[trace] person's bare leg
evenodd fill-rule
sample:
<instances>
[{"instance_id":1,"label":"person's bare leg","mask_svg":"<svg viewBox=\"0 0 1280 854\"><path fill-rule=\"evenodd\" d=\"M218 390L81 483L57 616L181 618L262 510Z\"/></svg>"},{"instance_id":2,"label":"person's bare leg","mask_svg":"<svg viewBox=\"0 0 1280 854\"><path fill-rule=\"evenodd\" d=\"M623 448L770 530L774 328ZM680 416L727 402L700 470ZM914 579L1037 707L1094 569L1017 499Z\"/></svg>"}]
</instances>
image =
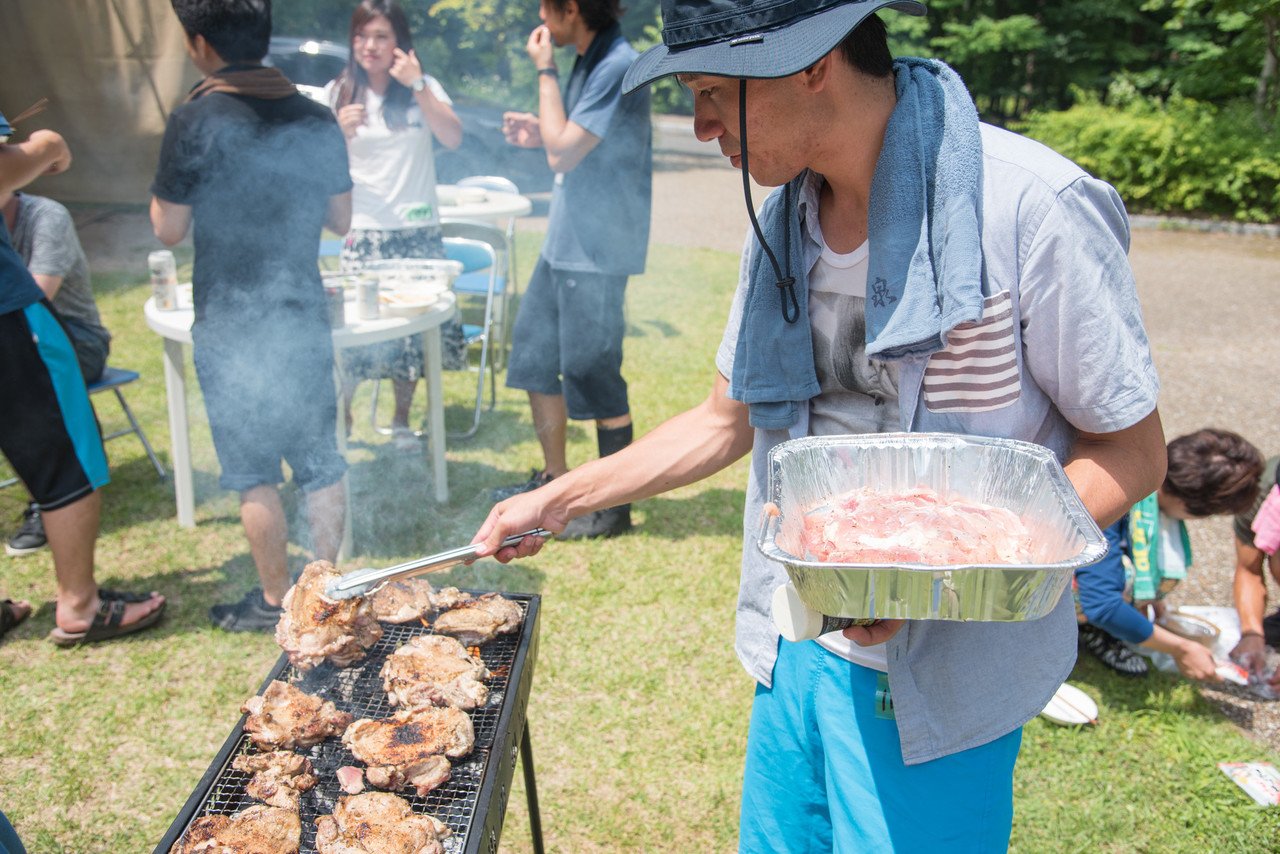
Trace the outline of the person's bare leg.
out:
<instances>
[{"instance_id":1,"label":"person's bare leg","mask_svg":"<svg viewBox=\"0 0 1280 854\"><path fill-rule=\"evenodd\" d=\"M101 494L96 490L86 497L56 510L45 510L41 513L49 546L53 556L57 588L55 623L65 632L82 632L88 630L99 605L97 584L94 578L94 555L100 520ZM154 595L147 602L127 604L121 625L129 625L148 615L164 602L164 596Z\"/></svg>"},{"instance_id":2,"label":"person's bare leg","mask_svg":"<svg viewBox=\"0 0 1280 854\"><path fill-rule=\"evenodd\" d=\"M394 411L392 425L393 429L398 428L408 428L410 411L413 395L416 388L416 381L409 381L393 380Z\"/></svg>"},{"instance_id":3,"label":"person's bare leg","mask_svg":"<svg viewBox=\"0 0 1280 854\"><path fill-rule=\"evenodd\" d=\"M290 585L287 563L287 521L277 487L272 484L264 484L241 492L240 514L263 591L263 597L270 606L279 606Z\"/></svg>"},{"instance_id":4,"label":"person's bare leg","mask_svg":"<svg viewBox=\"0 0 1280 854\"><path fill-rule=\"evenodd\" d=\"M346 509L345 480L341 479L334 484L316 490L307 494L307 512L314 555L317 560L325 560L336 564L343 534Z\"/></svg>"},{"instance_id":5,"label":"person's bare leg","mask_svg":"<svg viewBox=\"0 0 1280 854\"><path fill-rule=\"evenodd\" d=\"M563 395L547 395L531 392L529 396L534 428L543 452L546 472L553 476L560 476L568 471L566 452L567 411Z\"/></svg>"},{"instance_id":6,"label":"person's bare leg","mask_svg":"<svg viewBox=\"0 0 1280 854\"><path fill-rule=\"evenodd\" d=\"M359 381L348 377L344 374L341 381L341 391L344 416L344 424L346 436L350 436L353 427L352 404L358 382Z\"/></svg>"}]
</instances>

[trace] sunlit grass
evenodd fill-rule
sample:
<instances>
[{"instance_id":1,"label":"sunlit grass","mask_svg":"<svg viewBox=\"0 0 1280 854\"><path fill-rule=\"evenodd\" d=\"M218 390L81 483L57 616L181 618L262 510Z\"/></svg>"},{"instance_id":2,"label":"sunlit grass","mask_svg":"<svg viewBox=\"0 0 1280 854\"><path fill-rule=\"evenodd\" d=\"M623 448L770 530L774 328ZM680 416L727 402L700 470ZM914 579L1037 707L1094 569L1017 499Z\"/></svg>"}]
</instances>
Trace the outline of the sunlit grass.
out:
<instances>
[{"instance_id":1,"label":"sunlit grass","mask_svg":"<svg viewBox=\"0 0 1280 854\"><path fill-rule=\"evenodd\" d=\"M541 594L543 613L529 717L545 837L549 851L725 851L735 849L741 762L753 686L731 653L746 465L741 463L706 481L636 506L636 534L599 543L551 543L537 559L506 568L490 562L455 571L442 582ZM257 687L280 652L270 637L222 634L208 626L207 607L237 597L256 582L231 494L217 490L217 467L198 395L192 401L198 527L177 527L170 485L159 483L136 440L126 437L109 443L113 483L107 487L98 556L99 580L132 589L161 589L171 600L163 625L130 639L81 650L61 651L42 639L52 626L52 566L47 552L21 559L0 558L0 594L38 602L38 613L0 646L0 804L33 852L142 852L156 845L239 716L238 707ZM1132 683L1083 664L1075 680L1102 702L1102 724L1090 731L1062 730L1037 720L1028 727L1018 773L1014 848L1019 851L1265 851L1280 839L1280 813L1256 809L1213 765L1220 760L1280 759L1243 737L1188 686L1163 675ZM489 488L522 479L541 461L523 396L502 388L477 437L449 445L451 503L435 505L426 460L396 451L368 425L368 387L356 401L357 423L350 453L356 548L351 565L382 565L467 542L486 512ZM648 273L629 284L626 367L638 433L703 399L708 390L738 261L723 253L654 247ZM105 321L115 334L111 363L143 373L126 396L167 462L167 424L159 339L144 326L140 308L148 289L133 277L95 275ZM530 851L523 785L517 773L502 849ZM445 378L450 425L463 427L475 375L458 373ZM570 432L571 463L595 456L594 430L576 425ZM0 518L15 525L24 498L15 487L0 491ZM114 400L98 397L98 414L108 430L121 420ZM305 559L305 529L297 523L290 550L298 569ZM521 269L531 270L538 236L523 239ZM297 494L286 487L287 508L297 517Z\"/></svg>"}]
</instances>

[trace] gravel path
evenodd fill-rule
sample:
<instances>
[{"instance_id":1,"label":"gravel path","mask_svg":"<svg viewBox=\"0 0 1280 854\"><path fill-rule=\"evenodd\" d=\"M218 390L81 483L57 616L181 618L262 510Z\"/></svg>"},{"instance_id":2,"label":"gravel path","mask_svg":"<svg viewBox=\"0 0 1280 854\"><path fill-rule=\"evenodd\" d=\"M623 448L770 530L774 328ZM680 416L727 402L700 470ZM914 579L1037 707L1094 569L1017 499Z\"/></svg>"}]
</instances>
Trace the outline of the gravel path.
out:
<instances>
[{"instance_id":1,"label":"gravel path","mask_svg":"<svg viewBox=\"0 0 1280 854\"><path fill-rule=\"evenodd\" d=\"M1276 341L1280 310L1280 240L1259 236L1163 230L1141 227L1133 232L1131 255L1148 330L1162 383L1161 412L1168 438L1205 426L1233 429L1252 441L1268 456L1280 452L1280 421L1277 417L1275 359L1265 342ZM662 152L655 161L652 243L740 251L749 223L743 206L740 176L721 159L698 155L699 144L684 144L680 153ZM103 209L76 210L77 223L94 269L128 269L145 276L145 255L158 246L143 213ZM1178 604L1231 605L1233 542L1229 518L1191 522L1196 569L1170 600ZM1280 751L1280 702L1256 702L1233 688L1203 692L1238 725ZM531 216L520 227L531 232L545 230L545 219ZM536 199L536 210L545 211L545 199ZM765 192L755 188L757 205Z\"/></svg>"}]
</instances>

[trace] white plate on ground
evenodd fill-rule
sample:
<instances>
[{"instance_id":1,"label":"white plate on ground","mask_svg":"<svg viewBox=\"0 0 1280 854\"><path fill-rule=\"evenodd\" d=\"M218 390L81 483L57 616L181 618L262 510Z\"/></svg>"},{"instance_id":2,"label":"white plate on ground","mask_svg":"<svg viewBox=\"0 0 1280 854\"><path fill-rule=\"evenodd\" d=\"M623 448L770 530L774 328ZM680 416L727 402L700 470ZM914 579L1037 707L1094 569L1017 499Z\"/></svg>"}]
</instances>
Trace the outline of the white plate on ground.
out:
<instances>
[{"instance_id":1,"label":"white plate on ground","mask_svg":"<svg viewBox=\"0 0 1280 854\"><path fill-rule=\"evenodd\" d=\"M1098 708L1095 702L1081 690L1065 683L1059 687L1054 696L1042 711L1041 715L1052 722L1064 726L1076 726L1097 723Z\"/></svg>"}]
</instances>

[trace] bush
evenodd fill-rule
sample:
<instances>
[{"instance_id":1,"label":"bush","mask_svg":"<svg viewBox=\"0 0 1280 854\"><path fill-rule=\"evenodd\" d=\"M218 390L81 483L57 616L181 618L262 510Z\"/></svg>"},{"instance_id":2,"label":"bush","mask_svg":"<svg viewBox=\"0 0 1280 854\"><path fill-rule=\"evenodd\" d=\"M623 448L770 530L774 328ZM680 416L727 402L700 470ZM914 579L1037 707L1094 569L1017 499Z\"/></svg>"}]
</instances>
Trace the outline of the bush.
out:
<instances>
[{"instance_id":1,"label":"bush","mask_svg":"<svg viewBox=\"0 0 1280 854\"><path fill-rule=\"evenodd\" d=\"M1103 105L1096 98L1085 99L1067 111L1034 114L1016 128L1067 156L1094 175L1114 185L1132 212L1215 217L1244 222L1267 223L1280 220L1280 135L1259 129L1249 104L1237 103L1222 108L1177 96L1161 103L1129 93L1112 105Z\"/></svg>"}]
</instances>

